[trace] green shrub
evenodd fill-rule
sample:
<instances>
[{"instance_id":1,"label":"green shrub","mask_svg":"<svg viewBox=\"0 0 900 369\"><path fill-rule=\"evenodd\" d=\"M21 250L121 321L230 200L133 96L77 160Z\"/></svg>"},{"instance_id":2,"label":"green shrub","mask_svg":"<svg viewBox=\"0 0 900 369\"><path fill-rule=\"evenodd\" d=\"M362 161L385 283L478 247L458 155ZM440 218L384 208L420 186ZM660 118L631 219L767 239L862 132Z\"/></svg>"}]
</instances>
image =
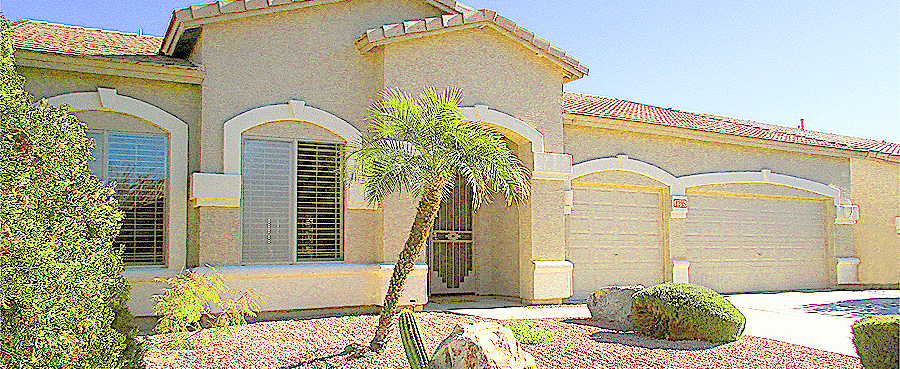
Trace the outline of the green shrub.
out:
<instances>
[{"instance_id":1,"label":"green shrub","mask_svg":"<svg viewBox=\"0 0 900 369\"><path fill-rule=\"evenodd\" d=\"M712 342L733 342L739 339L744 329L745 321L743 314L721 295L707 288L695 285L679 283L665 283L636 292L632 297L632 320L638 333L657 338L672 340L702 340Z\"/></svg>"},{"instance_id":2,"label":"green shrub","mask_svg":"<svg viewBox=\"0 0 900 369\"><path fill-rule=\"evenodd\" d=\"M154 312L160 316L155 330L162 334L171 334L170 347L177 349L195 349L190 337L205 328L223 328L231 336L231 326L246 324L245 316L255 317L260 309L259 304L263 302L259 296L250 291L242 293L236 298L222 298L221 294L238 294L238 292L228 289L220 276L216 274L206 275L190 271L184 274L165 279L157 279L158 282L163 282L169 285L160 295L156 295L157 303L154 307ZM222 330L215 330L218 339Z\"/></svg>"},{"instance_id":3,"label":"green shrub","mask_svg":"<svg viewBox=\"0 0 900 369\"><path fill-rule=\"evenodd\" d=\"M551 342L553 333L550 331L542 327L534 326L528 324L522 321L516 321L506 326L512 330L512 332L516 340L520 343L534 345Z\"/></svg>"},{"instance_id":4,"label":"green shrub","mask_svg":"<svg viewBox=\"0 0 900 369\"><path fill-rule=\"evenodd\" d=\"M3 320L0 329L0 368L105 368L142 367L142 348L135 340L136 331L126 306L130 286L122 276L123 269L120 251L112 245L123 217L113 196L113 187L101 183L88 169L92 144L86 140L84 124L69 114L66 108L56 108L43 101L36 102L23 88L24 80L16 71L9 25L5 19L0 19L2 66L2 132L0 176L0 261L2 268L0 311Z\"/></svg>"},{"instance_id":5,"label":"green shrub","mask_svg":"<svg viewBox=\"0 0 900 369\"><path fill-rule=\"evenodd\" d=\"M853 341L862 364L866 369L897 368L900 364L898 357L900 349L900 315L890 315L888 316L868 316L856 321L852 327Z\"/></svg>"}]
</instances>

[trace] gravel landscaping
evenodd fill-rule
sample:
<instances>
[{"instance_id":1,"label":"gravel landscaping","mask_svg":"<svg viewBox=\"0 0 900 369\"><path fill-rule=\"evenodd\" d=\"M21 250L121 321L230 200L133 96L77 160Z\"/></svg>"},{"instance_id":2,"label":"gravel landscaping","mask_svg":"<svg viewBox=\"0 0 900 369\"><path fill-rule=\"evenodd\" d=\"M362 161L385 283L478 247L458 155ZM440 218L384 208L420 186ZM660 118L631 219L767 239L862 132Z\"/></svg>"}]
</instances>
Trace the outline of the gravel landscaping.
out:
<instances>
[{"instance_id":1,"label":"gravel landscaping","mask_svg":"<svg viewBox=\"0 0 900 369\"><path fill-rule=\"evenodd\" d=\"M542 319L528 322L555 332L550 343L526 345L525 349L533 354L540 368L849 368L861 368L858 358L752 336L743 336L740 341L727 344L714 344L692 341L673 342L656 340L595 327L578 320ZM396 329L383 353L348 361L342 353L348 342L367 343L373 332L377 318L374 314L326 318L264 322L234 328L234 335L223 334L217 341L215 332L203 331L193 337L198 350L166 350L164 336L151 336L146 339L151 347L145 358L148 369L169 368L365 368L408 367ZM487 319L444 313L416 313L427 349L431 352L458 322L473 322Z\"/></svg>"}]
</instances>

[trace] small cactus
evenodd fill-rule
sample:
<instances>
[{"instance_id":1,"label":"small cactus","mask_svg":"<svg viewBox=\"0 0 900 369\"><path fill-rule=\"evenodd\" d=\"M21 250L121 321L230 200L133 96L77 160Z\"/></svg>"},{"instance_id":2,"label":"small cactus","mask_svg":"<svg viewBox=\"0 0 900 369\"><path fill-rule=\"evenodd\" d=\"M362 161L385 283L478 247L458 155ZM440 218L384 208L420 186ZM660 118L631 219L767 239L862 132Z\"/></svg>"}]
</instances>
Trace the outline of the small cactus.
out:
<instances>
[{"instance_id":1,"label":"small cactus","mask_svg":"<svg viewBox=\"0 0 900 369\"><path fill-rule=\"evenodd\" d=\"M398 320L398 324L401 338L406 356L411 369L428 369L431 367L429 361L417 323L414 318L413 310L405 309L400 312Z\"/></svg>"}]
</instances>

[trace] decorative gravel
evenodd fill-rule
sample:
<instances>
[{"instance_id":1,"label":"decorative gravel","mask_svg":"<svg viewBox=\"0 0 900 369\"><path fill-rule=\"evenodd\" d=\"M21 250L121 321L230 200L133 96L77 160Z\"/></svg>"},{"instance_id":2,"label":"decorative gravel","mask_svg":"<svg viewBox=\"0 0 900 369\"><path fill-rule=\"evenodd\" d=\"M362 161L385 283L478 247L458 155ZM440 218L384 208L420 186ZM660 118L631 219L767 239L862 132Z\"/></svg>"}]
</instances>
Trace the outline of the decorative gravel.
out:
<instances>
[{"instance_id":1,"label":"decorative gravel","mask_svg":"<svg viewBox=\"0 0 900 369\"><path fill-rule=\"evenodd\" d=\"M374 314L312 319L262 322L234 328L231 336L207 330L193 336L197 350L167 350L165 336L149 336L147 340L151 347L145 358L148 369L165 368L381 368L408 367L396 327L383 353L349 360L342 353L348 343L368 343L378 318ZM534 355L540 368L861 368L858 358L753 336L745 336L738 342L726 344L712 344L694 341L672 341L655 340L631 334L624 334L584 324L578 320L542 319L528 322L554 332L552 342L538 345L525 345L525 349ZM456 323L482 321L487 319L444 313L416 313L427 349L431 352L453 328Z\"/></svg>"}]
</instances>

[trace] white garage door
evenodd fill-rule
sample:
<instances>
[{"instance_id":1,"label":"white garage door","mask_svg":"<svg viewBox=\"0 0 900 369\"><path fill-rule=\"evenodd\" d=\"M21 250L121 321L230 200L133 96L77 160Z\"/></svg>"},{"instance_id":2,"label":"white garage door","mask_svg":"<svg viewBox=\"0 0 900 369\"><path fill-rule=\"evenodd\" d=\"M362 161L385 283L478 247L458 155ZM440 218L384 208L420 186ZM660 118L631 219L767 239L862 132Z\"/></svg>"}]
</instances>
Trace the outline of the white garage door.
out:
<instances>
[{"instance_id":1,"label":"white garage door","mask_svg":"<svg viewBox=\"0 0 900 369\"><path fill-rule=\"evenodd\" d=\"M702 285L721 293L820 288L828 286L825 255L826 242L825 235L825 201L795 199L689 194L689 209L686 221L686 257L691 262L689 271L690 283Z\"/></svg>"},{"instance_id":2,"label":"white garage door","mask_svg":"<svg viewBox=\"0 0 900 369\"><path fill-rule=\"evenodd\" d=\"M663 279L663 259L661 193L655 190L597 186L578 186L573 183L574 203L568 221L567 246L567 259L574 264L573 279L574 298L580 299L606 285L622 285L641 284L648 286L661 283Z\"/></svg>"}]
</instances>

